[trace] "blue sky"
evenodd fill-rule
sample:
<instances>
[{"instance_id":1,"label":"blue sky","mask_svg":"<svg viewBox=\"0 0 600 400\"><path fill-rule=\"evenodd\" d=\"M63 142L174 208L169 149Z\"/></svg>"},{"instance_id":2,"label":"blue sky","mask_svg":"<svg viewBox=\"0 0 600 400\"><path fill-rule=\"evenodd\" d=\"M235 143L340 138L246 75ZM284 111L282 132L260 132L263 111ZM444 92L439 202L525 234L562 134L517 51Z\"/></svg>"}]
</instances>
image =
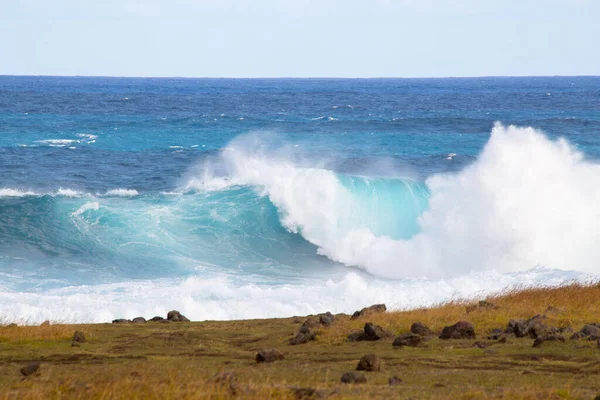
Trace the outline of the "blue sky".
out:
<instances>
[{"instance_id":1,"label":"blue sky","mask_svg":"<svg viewBox=\"0 0 600 400\"><path fill-rule=\"evenodd\" d=\"M410 77L520 75L600 75L600 0L453 0L101 0L1 0L0 27L0 74L222 77Z\"/></svg>"}]
</instances>

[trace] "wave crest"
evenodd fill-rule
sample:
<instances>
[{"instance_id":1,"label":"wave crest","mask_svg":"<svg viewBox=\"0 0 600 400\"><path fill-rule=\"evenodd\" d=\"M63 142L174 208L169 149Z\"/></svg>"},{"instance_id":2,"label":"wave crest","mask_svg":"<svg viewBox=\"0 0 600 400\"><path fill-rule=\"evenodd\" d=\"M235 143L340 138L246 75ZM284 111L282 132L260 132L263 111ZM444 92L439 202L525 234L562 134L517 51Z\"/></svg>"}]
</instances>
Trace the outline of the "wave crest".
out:
<instances>
[{"instance_id":1,"label":"wave crest","mask_svg":"<svg viewBox=\"0 0 600 400\"><path fill-rule=\"evenodd\" d=\"M256 136L237 138L220 154L227 171L227 178L210 176L206 171L200 182L220 189L235 185L252 185L278 208L282 225L319 247L319 253L348 266L360 267L377 276L388 278L418 277L439 278L489 270L504 272L524 271L539 265L595 273L600 257L596 244L600 233L595 223L600 217L600 166L584 160L584 156L563 139L554 141L532 128L505 127L497 123L483 151L474 163L457 173L430 176L424 183L402 179L379 179L341 176L327 169L301 167L286 158L258 149ZM361 186L349 184L352 179ZM394 186L405 190L391 190Z\"/></svg>"}]
</instances>

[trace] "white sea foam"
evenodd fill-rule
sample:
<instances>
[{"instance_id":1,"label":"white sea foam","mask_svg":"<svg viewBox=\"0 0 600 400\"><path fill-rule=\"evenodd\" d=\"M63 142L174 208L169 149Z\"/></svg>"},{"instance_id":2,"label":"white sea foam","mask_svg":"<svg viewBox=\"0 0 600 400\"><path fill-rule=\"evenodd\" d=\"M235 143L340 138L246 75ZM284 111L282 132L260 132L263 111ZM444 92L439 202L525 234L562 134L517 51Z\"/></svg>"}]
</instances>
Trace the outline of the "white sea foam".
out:
<instances>
[{"instance_id":1,"label":"white sea foam","mask_svg":"<svg viewBox=\"0 0 600 400\"><path fill-rule=\"evenodd\" d=\"M573 281L585 281L589 278L583 274L559 272L543 269L535 269L528 272L516 274L474 274L458 278L434 281L422 280L392 281L386 282L364 278L352 271L338 281L308 281L303 285L263 286L249 283L241 284L233 282L224 277L203 278L193 277L181 280L166 280L140 281L92 286L73 286L42 292L19 293L17 297L13 291L0 288L0 314L6 322L21 321L32 324L38 324L45 320L61 322L107 322L117 318L151 317L155 315L165 316L169 310L176 309L193 320L220 320L277 317L285 317L329 311L350 313L367 305L375 303L386 303L390 309L406 309L437 304L453 299L478 298L513 287L525 287L539 285L551 286Z\"/></svg>"},{"instance_id":2,"label":"white sea foam","mask_svg":"<svg viewBox=\"0 0 600 400\"><path fill-rule=\"evenodd\" d=\"M105 196L110 196L129 197L136 196L140 193L138 191L134 189L118 188L119 189L114 189L110 190L105 193Z\"/></svg>"},{"instance_id":3,"label":"white sea foam","mask_svg":"<svg viewBox=\"0 0 600 400\"><path fill-rule=\"evenodd\" d=\"M87 211L93 210L95 211L99 210L100 206L101 205L97 202L88 202L83 205L74 212L73 211L72 216L76 216L74 217L80 216L86 212Z\"/></svg>"},{"instance_id":4,"label":"white sea foam","mask_svg":"<svg viewBox=\"0 0 600 400\"><path fill-rule=\"evenodd\" d=\"M36 196L37 194L31 191L24 191L16 189L8 188L0 188L0 197L19 197L32 196Z\"/></svg>"},{"instance_id":5,"label":"white sea foam","mask_svg":"<svg viewBox=\"0 0 600 400\"><path fill-rule=\"evenodd\" d=\"M285 158L250 150L258 147L249 145L247 137L231 143L222 153L222 158L229 170L230 179L216 178L216 184L207 176L189 181L188 186L219 187L236 184L253 185L279 209L282 225L319 247L319 253L349 266L358 266L377 276L389 278L418 277L438 278L464 275L474 271L491 271L506 272L523 271L539 265L562 269L598 273L600 228L596 222L600 220L600 165L584 161L584 157L564 140L553 141L534 129L496 125L483 151L475 162L458 173L432 176L426 182L431 194L429 208L419 219L420 233L407 240L394 240L386 236L377 236L367 227L357 227L352 224L354 213L351 192L340 183L336 174L324 169L298 167Z\"/></svg>"},{"instance_id":6,"label":"white sea foam","mask_svg":"<svg viewBox=\"0 0 600 400\"><path fill-rule=\"evenodd\" d=\"M80 143L80 140L72 139L48 139L44 140L40 140L35 142L40 143L48 144L50 146L54 146L61 147L73 144L74 143Z\"/></svg>"},{"instance_id":7,"label":"white sea foam","mask_svg":"<svg viewBox=\"0 0 600 400\"><path fill-rule=\"evenodd\" d=\"M71 197L81 197L87 194L76 190L75 190L67 188L59 188L57 192L56 191L56 195L60 196Z\"/></svg>"}]
</instances>

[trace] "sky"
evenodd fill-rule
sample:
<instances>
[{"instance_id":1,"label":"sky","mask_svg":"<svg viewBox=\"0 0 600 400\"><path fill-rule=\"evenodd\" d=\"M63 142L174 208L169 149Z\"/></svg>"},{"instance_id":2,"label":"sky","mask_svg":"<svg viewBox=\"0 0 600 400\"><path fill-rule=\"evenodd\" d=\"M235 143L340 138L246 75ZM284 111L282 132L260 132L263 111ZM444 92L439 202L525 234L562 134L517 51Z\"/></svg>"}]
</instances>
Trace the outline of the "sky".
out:
<instances>
[{"instance_id":1,"label":"sky","mask_svg":"<svg viewBox=\"0 0 600 400\"><path fill-rule=\"evenodd\" d=\"M0 75L58 75L188 77L409 77L575 75L600 75L600 0L236 0L0 0Z\"/></svg>"}]
</instances>

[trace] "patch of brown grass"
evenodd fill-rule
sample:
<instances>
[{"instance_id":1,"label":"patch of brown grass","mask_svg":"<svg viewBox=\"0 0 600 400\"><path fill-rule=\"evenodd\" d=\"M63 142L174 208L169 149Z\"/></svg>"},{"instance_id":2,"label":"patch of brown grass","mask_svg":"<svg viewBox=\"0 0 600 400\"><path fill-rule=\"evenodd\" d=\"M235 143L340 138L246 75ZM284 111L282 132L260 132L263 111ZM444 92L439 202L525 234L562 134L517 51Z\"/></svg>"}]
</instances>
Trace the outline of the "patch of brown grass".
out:
<instances>
[{"instance_id":1,"label":"patch of brown grass","mask_svg":"<svg viewBox=\"0 0 600 400\"><path fill-rule=\"evenodd\" d=\"M480 336L495 328L505 329L510 319L526 319L538 314L546 315L548 325L560 327L571 327L577 331L586 323L600 322L600 283L582 284L574 283L565 286L557 287L541 287L522 290L515 289L487 297L484 301L497 307L478 307L475 311L467 312L467 306L477 305L479 301L453 301L430 308L421 308L413 310L375 314L354 320L342 320L331 328L321 330L319 339L331 344L343 342L350 331L361 330L366 322L372 322L388 329L397 334L408 332L412 323L419 321L431 328L435 332L439 332L444 327L462 320L471 322Z\"/></svg>"}]
</instances>

